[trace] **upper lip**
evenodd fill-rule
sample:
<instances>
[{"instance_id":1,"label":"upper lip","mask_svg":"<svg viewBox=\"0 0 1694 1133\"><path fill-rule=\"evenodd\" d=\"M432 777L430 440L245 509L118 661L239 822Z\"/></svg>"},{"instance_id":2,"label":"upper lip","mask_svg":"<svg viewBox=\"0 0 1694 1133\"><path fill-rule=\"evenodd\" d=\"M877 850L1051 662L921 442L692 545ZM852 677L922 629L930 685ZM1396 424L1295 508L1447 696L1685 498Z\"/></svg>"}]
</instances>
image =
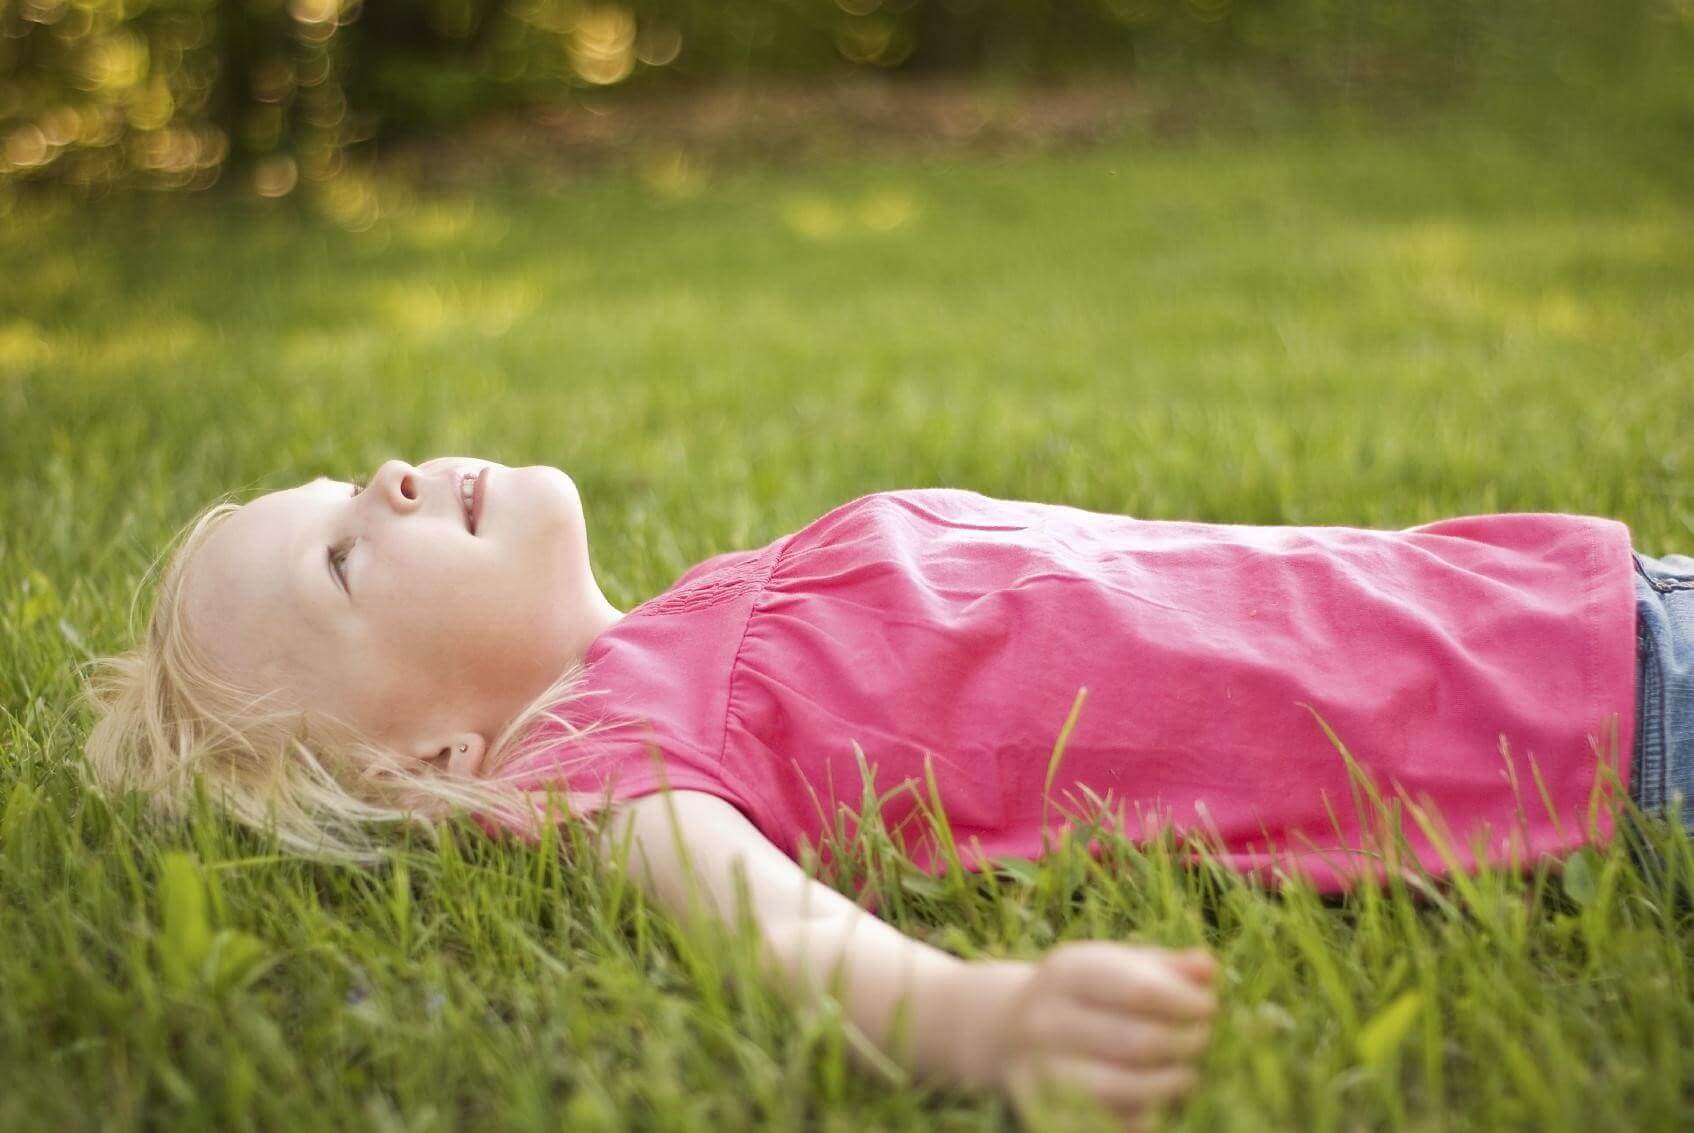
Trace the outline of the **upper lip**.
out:
<instances>
[{"instance_id":1,"label":"upper lip","mask_svg":"<svg viewBox=\"0 0 1694 1133\"><path fill-rule=\"evenodd\" d=\"M486 486L486 478L489 471L489 466L485 465L477 471L472 495L470 521L473 536L479 524L484 506Z\"/></svg>"},{"instance_id":2,"label":"upper lip","mask_svg":"<svg viewBox=\"0 0 1694 1133\"><path fill-rule=\"evenodd\" d=\"M464 512L467 528L471 534L475 534L477 513L480 500L480 487L479 472L463 472L454 481L453 485L456 501ZM464 485L467 478L475 481L471 501L466 501L464 495Z\"/></svg>"}]
</instances>

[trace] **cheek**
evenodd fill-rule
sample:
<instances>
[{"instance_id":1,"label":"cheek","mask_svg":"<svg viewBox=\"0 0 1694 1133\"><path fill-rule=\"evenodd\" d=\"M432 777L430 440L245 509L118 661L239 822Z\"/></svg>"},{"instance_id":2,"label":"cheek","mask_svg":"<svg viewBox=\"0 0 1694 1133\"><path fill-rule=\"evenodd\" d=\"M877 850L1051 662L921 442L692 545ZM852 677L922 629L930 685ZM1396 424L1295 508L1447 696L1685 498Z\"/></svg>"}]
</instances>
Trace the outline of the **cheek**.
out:
<instances>
[{"instance_id":1,"label":"cheek","mask_svg":"<svg viewBox=\"0 0 1694 1133\"><path fill-rule=\"evenodd\" d=\"M487 619L479 613L491 590L488 563L479 562L473 548L454 546L449 537L432 540L422 538L391 544L385 557L371 562L365 591L359 595L359 604L373 637L402 670L416 668L405 661L429 659L432 669L470 642Z\"/></svg>"},{"instance_id":2,"label":"cheek","mask_svg":"<svg viewBox=\"0 0 1694 1133\"><path fill-rule=\"evenodd\" d=\"M566 574L564 556L554 553L538 556L524 566L521 576L513 577L500 602L480 630L486 645L483 661L489 671L517 684L531 684L538 674L548 675L557 672L564 664L577 634L581 603L580 587Z\"/></svg>"},{"instance_id":3,"label":"cheek","mask_svg":"<svg viewBox=\"0 0 1694 1133\"><path fill-rule=\"evenodd\" d=\"M566 628L572 608L570 588L555 558L536 555L528 561L508 564L503 573L503 583L489 597L478 621L482 633L498 647L519 650L541 646Z\"/></svg>"},{"instance_id":4,"label":"cheek","mask_svg":"<svg viewBox=\"0 0 1694 1133\"><path fill-rule=\"evenodd\" d=\"M509 537L478 542L420 529L418 538L392 545L392 557L372 571L371 618L383 627L384 647L402 671L430 670L418 678L430 682L434 673L456 680L471 674L491 679L528 674L539 661L557 652L559 642L568 638L574 597L573 564L568 541L552 524L526 524ZM427 667L416 663L428 657Z\"/></svg>"},{"instance_id":5,"label":"cheek","mask_svg":"<svg viewBox=\"0 0 1694 1133\"><path fill-rule=\"evenodd\" d=\"M441 652L460 662L452 668L489 674L522 672L532 663L531 654L544 649L565 627L570 607L559 558L528 547L520 553L504 552L420 579L409 613L411 648Z\"/></svg>"}]
</instances>

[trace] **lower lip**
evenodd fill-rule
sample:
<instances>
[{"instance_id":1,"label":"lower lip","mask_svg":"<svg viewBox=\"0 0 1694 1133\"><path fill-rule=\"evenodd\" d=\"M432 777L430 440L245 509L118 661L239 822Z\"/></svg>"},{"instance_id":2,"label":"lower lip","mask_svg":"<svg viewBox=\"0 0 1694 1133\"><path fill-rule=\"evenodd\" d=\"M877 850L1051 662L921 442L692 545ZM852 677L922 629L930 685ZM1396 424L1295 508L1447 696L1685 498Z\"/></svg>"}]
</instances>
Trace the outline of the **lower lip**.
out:
<instances>
[{"instance_id":1,"label":"lower lip","mask_svg":"<svg viewBox=\"0 0 1694 1133\"><path fill-rule=\"evenodd\" d=\"M472 535L479 534L481 527L481 520L486 494L489 469L486 465L476 476L472 495L471 518Z\"/></svg>"}]
</instances>

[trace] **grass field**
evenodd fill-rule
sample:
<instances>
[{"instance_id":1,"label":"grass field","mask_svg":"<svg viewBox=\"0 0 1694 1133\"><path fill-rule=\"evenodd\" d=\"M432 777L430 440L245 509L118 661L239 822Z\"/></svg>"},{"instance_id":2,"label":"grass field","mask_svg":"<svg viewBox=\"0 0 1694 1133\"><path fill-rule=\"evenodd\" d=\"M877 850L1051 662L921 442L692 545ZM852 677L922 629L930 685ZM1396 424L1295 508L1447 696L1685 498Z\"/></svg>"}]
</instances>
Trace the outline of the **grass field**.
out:
<instances>
[{"instance_id":1,"label":"grass field","mask_svg":"<svg viewBox=\"0 0 1694 1133\"><path fill-rule=\"evenodd\" d=\"M691 177L616 175L468 196L390 189L371 229L217 203L15 204L0 231L0 998L0 1129L1001 1129L1011 1118L995 1101L919 1089L852 1069L831 1019L798 1020L754 974L745 941L683 938L578 845L566 857L461 837L375 873L295 862L210 820L162 833L81 794L68 767L87 719L73 702L75 665L125 643L131 592L166 535L212 497L450 451L566 467L583 490L596 572L609 599L627 610L708 553L766 542L863 491L941 484L1158 518L1398 526L1488 510L1563 510L1619 516L1650 552L1694 549L1694 153L1630 138L1546 131L1534 138L1449 121L1394 135L1318 129L1021 159L856 160ZM1224 1009L1201 1087L1171 1124L1182 1129L1678 1129L1694 1121L1694 846L1660 823L1648 832L1667 869L1643 874L1616 843L1560 876L1483 876L1435 901L1372 891L1328 904L1297 887L1278 895L1119 845L1094 866L1069 853L1028 874L934 884L877 872L882 906L901 928L965 955L1032 955L1058 938L1212 944L1225 962ZM1082 1111L1059 1106L1040 1128L1093 1128Z\"/></svg>"}]
</instances>

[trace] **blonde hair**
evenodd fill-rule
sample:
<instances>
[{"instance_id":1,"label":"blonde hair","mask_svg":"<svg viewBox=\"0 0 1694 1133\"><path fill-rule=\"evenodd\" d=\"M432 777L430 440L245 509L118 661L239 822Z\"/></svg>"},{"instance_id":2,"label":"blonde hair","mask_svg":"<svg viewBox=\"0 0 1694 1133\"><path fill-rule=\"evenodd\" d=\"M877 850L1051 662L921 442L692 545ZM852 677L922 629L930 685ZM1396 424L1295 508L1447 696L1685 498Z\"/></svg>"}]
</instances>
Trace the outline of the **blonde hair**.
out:
<instances>
[{"instance_id":1,"label":"blonde hair","mask_svg":"<svg viewBox=\"0 0 1694 1133\"><path fill-rule=\"evenodd\" d=\"M504 770L539 748L569 743L612 725L610 720L575 726L562 710L583 695L583 667L575 663L512 719L492 742L479 777L467 778L406 759L330 720L314 735L306 715L277 692L256 692L225 681L196 645L183 612L183 586L187 564L219 524L241 506L227 499L206 507L169 542L138 585L129 621L158 562L165 561L146 630L134 649L96 660L84 682L84 694L96 716L84 746L83 775L88 787L105 794L139 789L154 812L174 818L188 812L199 778L213 801L238 822L273 833L285 848L302 855L370 863L382 857L384 828L416 826L433 842L438 821L460 808L500 819L531 835L559 815L535 789L520 787ZM562 791L566 814L584 817L604 807L605 796ZM551 735L538 726L549 721L560 729Z\"/></svg>"}]
</instances>

